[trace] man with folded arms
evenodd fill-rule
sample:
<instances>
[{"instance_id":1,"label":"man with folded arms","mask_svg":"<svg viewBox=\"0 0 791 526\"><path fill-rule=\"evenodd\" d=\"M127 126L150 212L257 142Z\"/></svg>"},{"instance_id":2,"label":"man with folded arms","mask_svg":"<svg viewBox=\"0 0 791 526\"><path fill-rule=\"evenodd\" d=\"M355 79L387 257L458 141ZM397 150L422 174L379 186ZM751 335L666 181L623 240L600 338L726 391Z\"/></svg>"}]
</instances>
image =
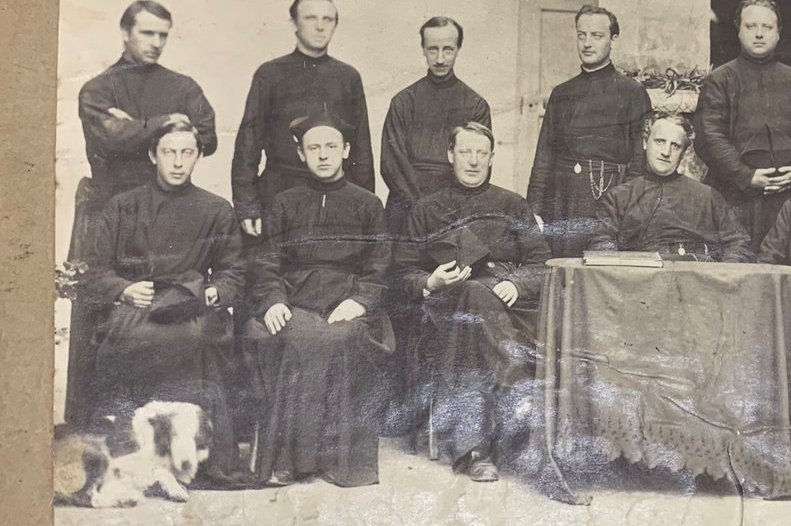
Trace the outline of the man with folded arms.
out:
<instances>
[{"instance_id":1,"label":"man with folded arms","mask_svg":"<svg viewBox=\"0 0 791 526\"><path fill-rule=\"evenodd\" d=\"M732 207L713 189L677 172L677 168L694 135L691 124L684 116L654 111L645 121L643 137L647 169L645 175L616 187L601 200L597 213L599 226L589 245L594 250L655 251L667 259L692 259L702 261L750 262L755 260L746 232L735 217Z\"/></svg>"},{"instance_id":2,"label":"man with folded arms","mask_svg":"<svg viewBox=\"0 0 791 526\"><path fill-rule=\"evenodd\" d=\"M68 258L69 262L83 261L94 237L97 218L111 197L144 184L153 183L156 172L149 159L148 150L153 136L164 123L176 121L190 123L197 129L205 157L213 154L217 147L214 112L200 87L192 78L165 68L158 63L166 45L172 26L172 14L159 3L149 0L139 0L129 5L121 17L120 24L124 47L123 55L117 62L84 85L79 94L79 112L92 176L80 182L75 199L75 215ZM95 327L94 313L85 307L80 293L73 304L71 320L66 413L66 422L78 427L88 422L95 395L95 350L89 339Z\"/></svg>"},{"instance_id":3,"label":"man with folded arms","mask_svg":"<svg viewBox=\"0 0 791 526\"><path fill-rule=\"evenodd\" d=\"M532 358L535 327L529 311L536 308L543 278L541 270L549 256L549 250L525 200L519 196L489 183L494 143L492 132L479 123L471 122L452 130L447 155L453 167L454 179L449 187L436 192L418 202L409 219L408 230L411 242L400 247L396 258L403 287L409 297L422 302L436 331L435 344L424 350L433 370L434 414L433 425L442 452L449 454L455 470L465 472L475 481L493 481L498 479L498 431L510 423L503 415L510 388L531 377L534 367Z\"/></svg>"},{"instance_id":4,"label":"man with folded arms","mask_svg":"<svg viewBox=\"0 0 791 526\"><path fill-rule=\"evenodd\" d=\"M395 347L391 327L381 307L390 253L386 237L382 203L374 194L346 180L343 161L349 157L354 128L329 112L321 111L296 120L289 129L298 143L297 153L311 174L305 184L276 195L265 217L263 243L256 251L252 271L252 318L246 323L244 352L253 377L252 386L258 405L260 438L255 461L261 482L282 486L315 473L340 486L357 486L378 483L378 420L385 395L380 358Z\"/></svg>"},{"instance_id":5,"label":"man with folded arms","mask_svg":"<svg viewBox=\"0 0 791 526\"><path fill-rule=\"evenodd\" d=\"M125 415L152 400L180 401L200 404L209 412L213 425L213 441L207 474L215 481L226 481L233 467L235 451L221 369L230 356L232 341L231 319L228 309L242 285L244 266L241 256L241 235L230 202L191 184L191 175L203 151L199 131L189 123L177 122L162 126L154 136L149 152L150 160L156 168L156 179L150 183L112 198L100 218L88 257L89 273L86 286L91 300L100 307L104 316L93 338L98 344L96 364L98 390L96 419L104 415Z\"/></svg>"}]
</instances>

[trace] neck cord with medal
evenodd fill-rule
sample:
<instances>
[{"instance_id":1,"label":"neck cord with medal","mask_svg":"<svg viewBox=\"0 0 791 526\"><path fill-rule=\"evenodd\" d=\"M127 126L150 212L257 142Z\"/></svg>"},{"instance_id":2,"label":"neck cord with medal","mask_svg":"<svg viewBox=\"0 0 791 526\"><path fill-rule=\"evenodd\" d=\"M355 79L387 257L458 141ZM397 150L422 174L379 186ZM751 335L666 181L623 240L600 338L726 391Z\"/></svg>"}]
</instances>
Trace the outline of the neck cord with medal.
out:
<instances>
[{"instance_id":1,"label":"neck cord with medal","mask_svg":"<svg viewBox=\"0 0 791 526\"><path fill-rule=\"evenodd\" d=\"M605 184L604 169L604 161L601 159L600 164L598 178L598 185L594 180L593 160L588 160L589 174L589 178L591 193L594 199L598 201L610 187L615 177L614 173L610 175L606 183ZM575 173L579 175L582 171L582 166L577 162L573 169ZM620 165L618 171L620 174Z\"/></svg>"}]
</instances>

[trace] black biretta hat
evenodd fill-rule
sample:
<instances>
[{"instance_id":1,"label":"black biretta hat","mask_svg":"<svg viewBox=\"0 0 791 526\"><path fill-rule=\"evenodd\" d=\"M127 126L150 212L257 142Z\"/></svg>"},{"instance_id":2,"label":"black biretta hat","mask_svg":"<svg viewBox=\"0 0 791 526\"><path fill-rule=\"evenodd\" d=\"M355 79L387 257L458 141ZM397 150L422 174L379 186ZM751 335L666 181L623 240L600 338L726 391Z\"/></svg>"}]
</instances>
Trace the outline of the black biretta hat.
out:
<instances>
[{"instance_id":1,"label":"black biretta hat","mask_svg":"<svg viewBox=\"0 0 791 526\"><path fill-rule=\"evenodd\" d=\"M305 116L295 119L290 123L289 128L296 142L300 143L305 133L314 127L325 126L331 127L341 132L346 142L350 142L354 131L353 127L331 112L328 108L326 104L321 107L310 112Z\"/></svg>"}]
</instances>

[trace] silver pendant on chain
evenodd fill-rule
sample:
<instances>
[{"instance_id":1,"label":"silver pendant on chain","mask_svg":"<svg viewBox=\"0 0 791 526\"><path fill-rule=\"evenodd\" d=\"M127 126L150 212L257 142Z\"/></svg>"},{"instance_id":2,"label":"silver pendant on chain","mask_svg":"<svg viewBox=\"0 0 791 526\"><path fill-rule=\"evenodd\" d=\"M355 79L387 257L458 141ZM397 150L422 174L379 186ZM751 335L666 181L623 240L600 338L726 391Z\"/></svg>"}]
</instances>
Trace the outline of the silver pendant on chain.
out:
<instances>
[{"instance_id":1,"label":"silver pendant on chain","mask_svg":"<svg viewBox=\"0 0 791 526\"><path fill-rule=\"evenodd\" d=\"M575 174L579 174L582 172L582 168L580 164L578 163L577 162L573 168L573 170Z\"/></svg>"}]
</instances>

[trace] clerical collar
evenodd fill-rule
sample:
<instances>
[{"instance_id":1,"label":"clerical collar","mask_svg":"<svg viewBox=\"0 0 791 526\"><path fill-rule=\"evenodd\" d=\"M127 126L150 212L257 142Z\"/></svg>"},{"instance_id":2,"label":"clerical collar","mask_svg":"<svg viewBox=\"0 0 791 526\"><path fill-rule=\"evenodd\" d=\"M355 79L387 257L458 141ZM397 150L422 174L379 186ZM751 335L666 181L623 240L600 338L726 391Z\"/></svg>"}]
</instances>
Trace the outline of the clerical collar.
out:
<instances>
[{"instance_id":1,"label":"clerical collar","mask_svg":"<svg viewBox=\"0 0 791 526\"><path fill-rule=\"evenodd\" d=\"M122 54L119 60L113 65L113 69L131 70L144 71L148 71L162 67L157 63L152 63L146 64L136 63L129 60Z\"/></svg>"},{"instance_id":2,"label":"clerical collar","mask_svg":"<svg viewBox=\"0 0 791 526\"><path fill-rule=\"evenodd\" d=\"M761 68L766 67L773 65L776 61L776 56L774 52L762 58L757 58L747 54L743 49L737 59L743 62L743 63L752 64Z\"/></svg>"},{"instance_id":3,"label":"clerical collar","mask_svg":"<svg viewBox=\"0 0 791 526\"><path fill-rule=\"evenodd\" d=\"M181 185L177 186L169 186L165 189L156 179L148 185L158 194L164 196L175 196L182 195L190 191L194 186L191 180Z\"/></svg>"},{"instance_id":4,"label":"clerical collar","mask_svg":"<svg viewBox=\"0 0 791 526\"><path fill-rule=\"evenodd\" d=\"M342 177L336 181L328 182L324 181L320 179L310 176L308 179L308 186L313 189L322 192L329 192L341 189L347 185L346 177Z\"/></svg>"},{"instance_id":5,"label":"clerical collar","mask_svg":"<svg viewBox=\"0 0 791 526\"><path fill-rule=\"evenodd\" d=\"M322 55L317 57L308 55L304 53L297 48L296 47L292 55L296 57L304 62L314 62L316 63L325 61L329 59L328 53L326 52Z\"/></svg>"},{"instance_id":6,"label":"clerical collar","mask_svg":"<svg viewBox=\"0 0 791 526\"><path fill-rule=\"evenodd\" d=\"M462 184L453 176L453 179L451 185L451 189L456 192L465 195L476 195L480 194L484 192L490 187L490 181L491 173L484 182L480 185L476 187L469 187Z\"/></svg>"},{"instance_id":7,"label":"clerical collar","mask_svg":"<svg viewBox=\"0 0 791 526\"><path fill-rule=\"evenodd\" d=\"M581 73L586 76L596 77L604 75L613 72L615 69L614 64L610 61L605 65L593 70L587 70L581 66Z\"/></svg>"},{"instance_id":8,"label":"clerical collar","mask_svg":"<svg viewBox=\"0 0 791 526\"><path fill-rule=\"evenodd\" d=\"M678 171L674 171L673 173L666 176L661 176L654 173L649 170L646 170L645 176L648 180L660 183L668 183L677 180L681 175Z\"/></svg>"},{"instance_id":9,"label":"clerical collar","mask_svg":"<svg viewBox=\"0 0 791 526\"><path fill-rule=\"evenodd\" d=\"M457 79L453 70L452 70L446 75L441 77L435 76L429 69L427 76L432 83L434 85L440 88L450 87L456 83Z\"/></svg>"}]
</instances>

